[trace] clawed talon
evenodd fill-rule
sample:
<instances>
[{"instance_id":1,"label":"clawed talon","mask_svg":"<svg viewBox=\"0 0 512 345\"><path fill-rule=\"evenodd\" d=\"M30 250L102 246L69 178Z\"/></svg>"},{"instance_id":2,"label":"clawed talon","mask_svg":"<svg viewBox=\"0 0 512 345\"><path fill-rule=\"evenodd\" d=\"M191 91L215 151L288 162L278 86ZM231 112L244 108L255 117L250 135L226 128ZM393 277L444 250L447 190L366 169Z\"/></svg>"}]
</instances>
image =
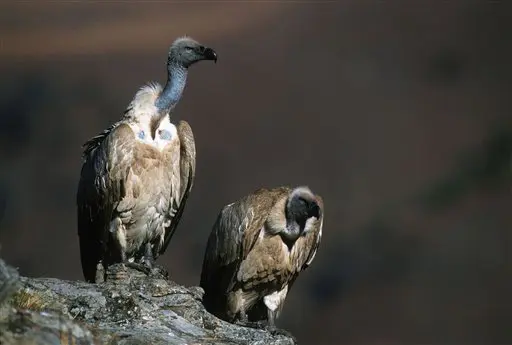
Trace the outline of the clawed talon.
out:
<instances>
[{"instance_id":1,"label":"clawed talon","mask_svg":"<svg viewBox=\"0 0 512 345\"><path fill-rule=\"evenodd\" d=\"M145 253L139 263L131 263L130 266L131 267L146 274L146 275L157 278L163 277L164 279L168 279L168 273L166 269L162 266L156 265L152 250L152 247L150 243L147 243L145 249Z\"/></svg>"},{"instance_id":2,"label":"clawed talon","mask_svg":"<svg viewBox=\"0 0 512 345\"><path fill-rule=\"evenodd\" d=\"M124 264L126 265L126 267L136 270L143 273L147 275L150 275L151 273L151 268L148 267L143 264L136 263L132 262L128 262Z\"/></svg>"},{"instance_id":3,"label":"clawed talon","mask_svg":"<svg viewBox=\"0 0 512 345\"><path fill-rule=\"evenodd\" d=\"M257 327L256 327L255 322L251 322L244 320L239 319L234 322L234 323L239 326L253 328L259 328Z\"/></svg>"},{"instance_id":4,"label":"clawed talon","mask_svg":"<svg viewBox=\"0 0 512 345\"><path fill-rule=\"evenodd\" d=\"M267 330L267 323L264 321L252 321L238 320L234 323L236 324L243 327L253 328L256 329Z\"/></svg>"},{"instance_id":5,"label":"clawed talon","mask_svg":"<svg viewBox=\"0 0 512 345\"><path fill-rule=\"evenodd\" d=\"M149 242L144 248L145 252L143 256L135 262L129 260L124 252L121 253L121 259L123 263L110 266L107 272L107 277L111 280L123 280L128 278L129 276L128 268L141 272L147 276L151 277L168 279L168 271L163 267L155 264L155 260L152 251L152 246Z\"/></svg>"},{"instance_id":6,"label":"clawed talon","mask_svg":"<svg viewBox=\"0 0 512 345\"><path fill-rule=\"evenodd\" d=\"M125 265L123 264L116 264L108 267L106 274L106 280L109 281L114 281L125 280L129 278L129 274L127 269Z\"/></svg>"},{"instance_id":7,"label":"clawed talon","mask_svg":"<svg viewBox=\"0 0 512 345\"><path fill-rule=\"evenodd\" d=\"M150 277L168 279L168 273L166 269L161 266L155 266L151 268L148 267L143 264L131 262L127 262L123 264L116 264L109 266L106 274L107 280L113 281L118 280L125 280L129 278L130 274L129 269L132 269L142 273Z\"/></svg>"}]
</instances>

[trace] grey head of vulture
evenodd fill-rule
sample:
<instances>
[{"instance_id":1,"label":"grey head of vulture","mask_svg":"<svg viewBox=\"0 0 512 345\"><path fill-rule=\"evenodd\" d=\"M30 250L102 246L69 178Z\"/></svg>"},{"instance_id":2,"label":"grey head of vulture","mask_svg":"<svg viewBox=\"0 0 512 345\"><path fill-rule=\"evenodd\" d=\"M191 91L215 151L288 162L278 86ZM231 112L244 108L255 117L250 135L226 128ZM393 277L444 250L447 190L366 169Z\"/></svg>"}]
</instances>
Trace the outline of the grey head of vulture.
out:
<instances>
[{"instance_id":1,"label":"grey head of vulture","mask_svg":"<svg viewBox=\"0 0 512 345\"><path fill-rule=\"evenodd\" d=\"M90 282L100 282L106 278L107 267L115 263L123 263L147 273L152 272L155 259L165 251L182 215L195 175L196 153L193 133L188 123L181 120L176 127L170 120L170 112L178 102L185 87L188 69L193 64L202 60L217 60L217 55L213 50L188 37L181 37L170 46L167 62L168 79L164 87L156 83L146 84L136 93L120 120L97 136L86 142L84 146L83 161L77 194L78 230L82 268L85 279Z\"/></svg>"},{"instance_id":2,"label":"grey head of vulture","mask_svg":"<svg viewBox=\"0 0 512 345\"><path fill-rule=\"evenodd\" d=\"M276 332L275 321L281 312L286 297L298 275L308 267L314 259L322 237L323 213L323 202L321 197L312 193L308 187L300 187L294 188L280 187L272 189L261 189L223 208L214 225L208 240L204 257L200 285L205 291L203 302L209 312L227 321L249 326L263 326L272 331Z\"/></svg>"}]
</instances>

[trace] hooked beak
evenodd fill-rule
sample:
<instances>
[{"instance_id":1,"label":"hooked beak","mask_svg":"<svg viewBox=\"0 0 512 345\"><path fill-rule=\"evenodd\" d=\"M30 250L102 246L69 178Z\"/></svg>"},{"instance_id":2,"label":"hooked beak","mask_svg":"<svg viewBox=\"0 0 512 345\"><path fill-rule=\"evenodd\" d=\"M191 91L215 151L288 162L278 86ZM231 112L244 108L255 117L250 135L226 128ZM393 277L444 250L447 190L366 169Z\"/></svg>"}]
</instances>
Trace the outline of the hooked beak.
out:
<instances>
[{"instance_id":1,"label":"hooked beak","mask_svg":"<svg viewBox=\"0 0 512 345\"><path fill-rule=\"evenodd\" d=\"M320 207L316 201L312 201L309 207L309 213L308 211L310 217L314 217L318 219L322 216L321 208Z\"/></svg>"},{"instance_id":2,"label":"hooked beak","mask_svg":"<svg viewBox=\"0 0 512 345\"><path fill-rule=\"evenodd\" d=\"M216 64L217 60L217 56L216 52L212 49L207 47L201 47L201 52L205 59L208 60L213 60Z\"/></svg>"}]
</instances>

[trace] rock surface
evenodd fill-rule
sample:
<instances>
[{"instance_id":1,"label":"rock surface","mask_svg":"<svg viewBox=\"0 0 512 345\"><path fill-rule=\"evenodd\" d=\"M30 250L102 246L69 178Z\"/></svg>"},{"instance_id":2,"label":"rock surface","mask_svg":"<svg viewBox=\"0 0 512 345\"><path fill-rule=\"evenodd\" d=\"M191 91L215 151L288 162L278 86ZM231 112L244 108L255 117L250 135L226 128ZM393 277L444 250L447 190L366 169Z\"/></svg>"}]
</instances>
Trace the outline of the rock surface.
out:
<instances>
[{"instance_id":1,"label":"rock surface","mask_svg":"<svg viewBox=\"0 0 512 345\"><path fill-rule=\"evenodd\" d=\"M8 266L0 259L0 344L120 344L198 344L249 344L253 345L262 344L290 345L295 343L293 339L282 335L272 335L266 331L242 327L225 322L208 313L201 304L202 289L198 287L185 288L169 280L158 278L148 277L136 271L130 271L130 276L127 280L102 283L97 285L79 281L66 281L50 278L36 278L18 277L17 272Z\"/></svg>"}]
</instances>

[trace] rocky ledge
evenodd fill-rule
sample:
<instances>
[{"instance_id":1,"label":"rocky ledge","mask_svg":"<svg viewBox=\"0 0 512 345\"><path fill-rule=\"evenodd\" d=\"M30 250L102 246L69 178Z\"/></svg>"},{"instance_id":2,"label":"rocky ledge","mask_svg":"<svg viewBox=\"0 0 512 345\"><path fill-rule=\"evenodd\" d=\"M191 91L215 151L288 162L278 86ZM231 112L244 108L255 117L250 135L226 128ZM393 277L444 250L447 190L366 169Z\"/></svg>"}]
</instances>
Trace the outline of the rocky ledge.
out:
<instances>
[{"instance_id":1,"label":"rocky ledge","mask_svg":"<svg viewBox=\"0 0 512 345\"><path fill-rule=\"evenodd\" d=\"M217 318L206 311L201 303L202 289L198 287L187 288L165 279L148 277L136 271L130 271L129 279L99 284L90 284L80 281L67 281L51 278L37 278L19 277L16 270L8 266L0 258L0 344L38 344L74 344L78 345L99 344L191 344L227 344L263 344L290 345L295 343L294 339L281 335L272 335L267 331L243 327L231 324Z\"/></svg>"}]
</instances>

